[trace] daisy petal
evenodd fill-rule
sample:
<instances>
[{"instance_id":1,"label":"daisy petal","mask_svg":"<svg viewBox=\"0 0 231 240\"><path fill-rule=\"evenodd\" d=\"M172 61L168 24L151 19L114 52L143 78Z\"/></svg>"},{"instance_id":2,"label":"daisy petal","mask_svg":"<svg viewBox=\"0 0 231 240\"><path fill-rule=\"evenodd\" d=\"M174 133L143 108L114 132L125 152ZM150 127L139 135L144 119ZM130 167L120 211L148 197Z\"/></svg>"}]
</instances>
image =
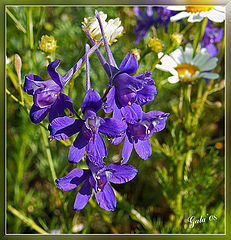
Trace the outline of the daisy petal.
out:
<instances>
[{"instance_id":1,"label":"daisy petal","mask_svg":"<svg viewBox=\"0 0 231 240\"><path fill-rule=\"evenodd\" d=\"M175 15L170 18L171 22L174 22L187 17L190 16L190 13L185 12L181 12Z\"/></svg>"},{"instance_id":2,"label":"daisy petal","mask_svg":"<svg viewBox=\"0 0 231 240\"><path fill-rule=\"evenodd\" d=\"M202 73L200 76L206 78L211 79L215 79L219 78L219 74L215 73L207 72Z\"/></svg>"}]
</instances>

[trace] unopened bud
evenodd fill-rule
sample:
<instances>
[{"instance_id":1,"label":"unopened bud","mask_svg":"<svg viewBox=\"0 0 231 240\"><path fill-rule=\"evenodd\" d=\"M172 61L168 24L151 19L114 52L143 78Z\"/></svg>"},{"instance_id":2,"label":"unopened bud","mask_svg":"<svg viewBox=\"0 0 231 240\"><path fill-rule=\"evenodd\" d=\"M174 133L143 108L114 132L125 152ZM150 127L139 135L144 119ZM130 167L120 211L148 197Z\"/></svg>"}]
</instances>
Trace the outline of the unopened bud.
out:
<instances>
[{"instance_id":1,"label":"unopened bud","mask_svg":"<svg viewBox=\"0 0 231 240\"><path fill-rule=\"evenodd\" d=\"M148 46L151 50L152 51L157 53L161 51L163 47L164 44L163 43L161 40L155 37L154 38L150 38L147 44Z\"/></svg>"},{"instance_id":2,"label":"unopened bud","mask_svg":"<svg viewBox=\"0 0 231 240\"><path fill-rule=\"evenodd\" d=\"M41 41L39 41L39 47L43 52L47 53L51 53L55 51L57 47L57 42L51 34L51 36L45 35L44 34L41 38Z\"/></svg>"},{"instance_id":3,"label":"unopened bud","mask_svg":"<svg viewBox=\"0 0 231 240\"><path fill-rule=\"evenodd\" d=\"M17 54L15 54L14 59L15 69L17 73L19 81L20 86L21 84L21 72L22 62L20 56Z\"/></svg>"},{"instance_id":4,"label":"unopened bud","mask_svg":"<svg viewBox=\"0 0 231 240\"><path fill-rule=\"evenodd\" d=\"M131 53L135 55L138 61L140 60L140 56L141 50L136 48L134 49L133 50L132 48Z\"/></svg>"},{"instance_id":5,"label":"unopened bud","mask_svg":"<svg viewBox=\"0 0 231 240\"><path fill-rule=\"evenodd\" d=\"M183 40L183 35L179 33L172 33L170 37L174 45L178 47L179 46L180 46Z\"/></svg>"}]
</instances>

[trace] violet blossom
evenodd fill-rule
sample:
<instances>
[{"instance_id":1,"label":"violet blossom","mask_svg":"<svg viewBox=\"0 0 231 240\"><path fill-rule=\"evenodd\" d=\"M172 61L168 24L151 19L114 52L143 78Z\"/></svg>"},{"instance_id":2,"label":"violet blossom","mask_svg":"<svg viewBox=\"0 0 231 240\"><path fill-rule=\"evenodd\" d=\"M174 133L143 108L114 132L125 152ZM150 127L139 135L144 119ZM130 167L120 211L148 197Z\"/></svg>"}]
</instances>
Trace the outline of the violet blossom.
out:
<instances>
[{"instance_id":1,"label":"violet blossom","mask_svg":"<svg viewBox=\"0 0 231 240\"><path fill-rule=\"evenodd\" d=\"M128 126L125 134L110 141L114 144L119 144L125 137L122 154L123 159L122 163L124 164L128 161L133 149L133 144L134 142L134 147L137 153L142 159L147 160L151 156L152 152L152 148L149 140L154 132L158 132L163 130L165 127L167 118L170 114L158 111L151 111L147 113L143 112L140 106L134 105L136 107L135 111L128 111L128 109L124 109L124 111L118 111L118 110L114 112L114 117L121 119L121 118L125 120ZM131 118L133 120L131 123ZM133 114L136 113L136 115Z\"/></svg>"},{"instance_id":2,"label":"violet blossom","mask_svg":"<svg viewBox=\"0 0 231 240\"><path fill-rule=\"evenodd\" d=\"M53 120L50 124L48 128L50 131L50 136L59 140L65 140L76 133L80 132L77 137L71 146L68 158L70 162L76 163L80 161L84 155L86 151L89 158L93 161L102 161L103 157L107 156L107 151L105 143L102 137L99 133L105 134L108 138L120 137L127 128L127 124L118 119L105 118L105 119L97 116L95 112L99 111L102 105L102 101L100 96L98 92L90 87L90 80L89 69L88 56L87 54L86 69L86 94L84 99L82 103L81 109L84 115L85 120L79 119L75 119L67 117L60 117ZM102 164L102 162L94 162L94 164Z\"/></svg>"},{"instance_id":3,"label":"violet blossom","mask_svg":"<svg viewBox=\"0 0 231 240\"><path fill-rule=\"evenodd\" d=\"M59 66L60 62L59 60L55 60L48 65L47 70L51 78L50 80L44 81L40 76L31 74L25 76L25 83L23 88L26 93L33 96L34 103L31 108L30 113L30 117L33 123L38 123L42 121L49 113L49 122L58 117L66 115L65 110L67 108L74 114L73 104L70 97L62 93L64 88L67 83L76 72L79 69L86 59L86 54L76 63L76 65L69 70L64 76L60 77L56 69ZM102 42L102 40L92 47L89 54L93 53L99 46Z\"/></svg>"},{"instance_id":4,"label":"violet blossom","mask_svg":"<svg viewBox=\"0 0 231 240\"><path fill-rule=\"evenodd\" d=\"M201 42L202 47L205 47L208 51L211 57L216 57L218 54L219 50L216 48L215 43L219 42L222 40L223 36L224 29L223 28L219 28L213 27L211 26L212 22L213 21L208 21L207 25L205 28L204 34L202 39Z\"/></svg>"},{"instance_id":5,"label":"violet blossom","mask_svg":"<svg viewBox=\"0 0 231 240\"><path fill-rule=\"evenodd\" d=\"M67 176L60 178L55 181L58 188L59 188L65 191L69 191L74 189L82 183L83 184L78 193L74 205L74 210L80 210L84 208L92 195L92 189L94 189L95 196L98 204L102 208L108 211L114 211L116 207L116 198L113 190L109 183L110 182L116 184L122 184L131 181L135 177L138 172L136 168L130 165L121 165L121 163L114 163L107 165L102 164L97 166L93 164L87 157L86 162L90 169L80 169L76 168L70 172Z\"/></svg>"}]
</instances>

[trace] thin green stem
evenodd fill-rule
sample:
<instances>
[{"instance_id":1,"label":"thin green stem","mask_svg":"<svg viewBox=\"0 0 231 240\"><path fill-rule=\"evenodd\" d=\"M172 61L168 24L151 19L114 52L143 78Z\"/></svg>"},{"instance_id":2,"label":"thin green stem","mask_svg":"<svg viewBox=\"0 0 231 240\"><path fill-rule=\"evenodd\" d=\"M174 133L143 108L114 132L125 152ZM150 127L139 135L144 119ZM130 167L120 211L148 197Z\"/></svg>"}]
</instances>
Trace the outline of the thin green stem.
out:
<instances>
[{"instance_id":1,"label":"thin green stem","mask_svg":"<svg viewBox=\"0 0 231 240\"><path fill-rule=\"evenodd\" d=\"M37 225L33 220L28 217L27 217L21 213L13 207L10 205L7 206L8 211L12 213L14 215L20 219L27 225L33 229L37 232L41 234L48 234L48 232L47 232Z\"/></svg>"},{"instance_id":2,"label":"thin green stem","mask_svg":"<svg viewBox=\"0 0 231 240\"><path fill-rule=\"evenodd\" d=\"M196 53L196 51L202 38L204 34L205 28L207 24L208 19L206 18L205 18L201 21L203 22L198 23L197 28L197 30L194 38L193 45L194 53Z\"/></svg>"},{"instance_id":3,"label":"thin green stem","mask_svg":"<svg viewBox=\"0 0 231 240\"><path fill-rule=\"evenodd\" d=\"M52 176L54 183L57 178L54 166L52 157L49 144L48 137L47 137L45 129L40 126L40 131L41 129L42 136L46 150L46 153L48 161Z\"/></svg>"},{"instance_id":4,"label":"thin green stem","mask_svg":"<svg viewBox=\"0 0 231 240\"><path fill-rule=\"evenodd\" d=\"M184 158L180 158L178 162L176 171L176 175L177 185L178 191L176 199L176 211L175 209L176 217L176 227L179 228L181 224L183 218L182 207L182 202L183 194L180 188L181 188L183 179L184 165Z\"/></svg>"},{"instance_id":5,"label":"thin green stem","mask_svg":"<svg viewBox=\"0 0 231 240\"><path fill-rule=\"evenodd\" d=\"M212 87L214 82L214 80L210 80L209 85L208 83L207 88L206 90L202 96L200 100L199 98L197 102L198 103L197 105L197 109L193 117L192 124L193 127L197 127L199 119L203 111L205 102L206 102L208 94Z\"/></svg>"}]
</instances>

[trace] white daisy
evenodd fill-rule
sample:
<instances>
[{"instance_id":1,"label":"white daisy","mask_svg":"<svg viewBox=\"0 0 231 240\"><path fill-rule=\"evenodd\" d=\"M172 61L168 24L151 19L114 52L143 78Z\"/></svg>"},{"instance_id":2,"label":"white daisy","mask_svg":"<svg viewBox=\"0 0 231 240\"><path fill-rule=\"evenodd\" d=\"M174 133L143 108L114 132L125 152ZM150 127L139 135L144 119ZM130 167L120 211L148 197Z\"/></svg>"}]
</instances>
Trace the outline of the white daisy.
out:
<instances>
[{"instance_id":1,"label":"white daisy","mask_svg":"<svg viewBox=\"0 0 231 240\"><path fill-rule=\"evenodd\" d=\"M175 83L179 81L184 82L192 82L200 78L215 79L219 77L218 73L206 72L215 68L217 64L218 59L215 57L211 58L206 48L202 48L199 53L193 56L194 51L191 43L188 43L185 48L185 52L181 46L169 55L164 55L161 53L157 56L162 59L160 60L162 64L156 65L156 68L165 71L170 72L173 76L169 77L168 80L171 83Z\"/></svg>"},{"instance_id":2,"label":"white daisy","mask_svg":"<svg viewBox=\"0 0 231 240\"><path fill-rule=\"evenodd\" d=\"M121 21L119 17L115 19L111 19L107 22L106 23L107 15L101 11L99 13L100 17L108 44L110 45L114 42L116 42L118 37L122 36L124 28L121 25ZM102 38L100 27L98 21L96 17L87 17L89 18L84 18L84 22L81 23L88 29L88 30L92 38L97 42ZM81 28L85 31L84 27Z\"/></svg>"},{"instance_id":3,"label":"white daisy","mask_svg":"<svg viewBox=\"0 0 231 240\"><path fill-rule=\"evenodd\" d=\"M177 11L181 11L181 12L171 17L170 19L172 22L177 21L184 18L188 17L188 22L199 22L203 20L206 17L210 20L214 22L223 22L225 19L225 7L219 6L171 6L166 9Z\"/></svg>"}]
</instances>

